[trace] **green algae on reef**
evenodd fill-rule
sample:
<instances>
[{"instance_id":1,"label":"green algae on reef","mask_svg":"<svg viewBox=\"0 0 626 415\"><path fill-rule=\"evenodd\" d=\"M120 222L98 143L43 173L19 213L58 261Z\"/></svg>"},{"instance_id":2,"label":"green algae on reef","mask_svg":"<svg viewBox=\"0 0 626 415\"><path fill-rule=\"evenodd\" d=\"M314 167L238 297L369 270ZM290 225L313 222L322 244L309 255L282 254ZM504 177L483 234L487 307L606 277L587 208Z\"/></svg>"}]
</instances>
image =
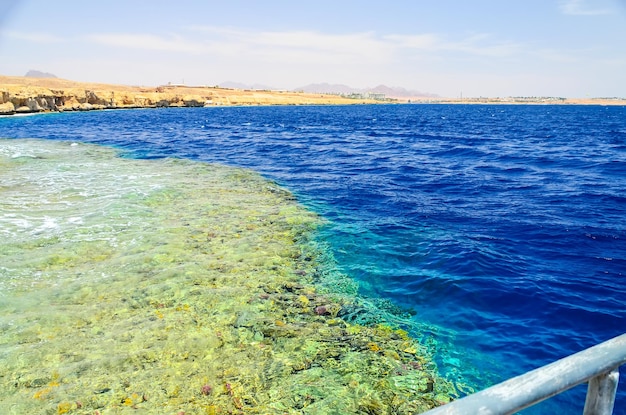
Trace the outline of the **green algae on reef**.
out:
<instances>
[{"instance_id":1,"label":"green algae on reef","mask_svg":"<svg viewBox=\"0 0 626 415\"><path fill-rule=\"evenodd\" d=\"M321 273L333 267L310 237L323 220L296 203L291 194L251 171L180 160L136 160L120 158L113 149L87 145L34 140L0 140L0 336L0 412L8 414L122 414L126 413L191 414L413 414L446 402L454 395L453 385L439 377L427 352L403 331L383 322L363 325L341 318L342 312L356 306L356 297L320 288Z\"/></svg>"}]
</instances>

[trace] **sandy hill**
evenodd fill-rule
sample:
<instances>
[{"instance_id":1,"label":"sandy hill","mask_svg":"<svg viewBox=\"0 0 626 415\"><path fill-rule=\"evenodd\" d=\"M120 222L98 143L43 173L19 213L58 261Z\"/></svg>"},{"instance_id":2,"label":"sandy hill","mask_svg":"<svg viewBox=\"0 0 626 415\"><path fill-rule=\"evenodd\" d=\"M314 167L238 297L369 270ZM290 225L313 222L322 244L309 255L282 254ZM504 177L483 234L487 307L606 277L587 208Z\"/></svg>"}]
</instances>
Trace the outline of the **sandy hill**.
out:
<instances>
[{"instance_id":1,"label":"sandy hill","mask_svg":"<svg viewBox=\"0 0 626 415\"><path fill-rule=\"evenodd\" d=\"M282 91L268 91L233 89L203 86L167 85L152 87L115 85L77 82L58 78L17 77L0 75L0 114L28 113L32 112L129 108L170 107L170 106L189 107L220 105L312 105L374 103L380 102L368 99L351 99L333 95Z\"/></svg>"}]
</instances>

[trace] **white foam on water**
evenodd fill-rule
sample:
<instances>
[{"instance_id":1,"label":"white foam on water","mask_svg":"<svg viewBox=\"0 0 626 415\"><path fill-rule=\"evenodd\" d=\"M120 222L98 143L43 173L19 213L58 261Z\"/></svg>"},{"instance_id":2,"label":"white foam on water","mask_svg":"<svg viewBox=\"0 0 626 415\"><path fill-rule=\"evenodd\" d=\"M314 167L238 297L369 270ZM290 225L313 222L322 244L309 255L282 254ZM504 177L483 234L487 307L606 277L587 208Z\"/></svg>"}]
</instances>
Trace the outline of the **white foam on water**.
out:
<instances>
[{"instance_id":1,"label":"white foam on water","mask_svg":"<svg viewBox=\"0 0 626 415\"><path fill-rule=\"evenodd\" d=\"M59 228L59 224L58 224L56 219L48 216L44 216L43 218L43 222L39 227L35 229L34 233L37 234L45 232L50 230L57 229Z\"/></svg>"}]
</instances>

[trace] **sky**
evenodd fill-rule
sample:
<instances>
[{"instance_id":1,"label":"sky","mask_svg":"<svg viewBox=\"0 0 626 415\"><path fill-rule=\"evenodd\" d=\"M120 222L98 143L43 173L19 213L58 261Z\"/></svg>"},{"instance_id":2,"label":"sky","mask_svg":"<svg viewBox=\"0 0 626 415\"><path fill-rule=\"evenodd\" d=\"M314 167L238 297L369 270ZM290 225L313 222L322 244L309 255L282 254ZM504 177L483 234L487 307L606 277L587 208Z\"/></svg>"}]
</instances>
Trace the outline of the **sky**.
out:
<instances>
[{"instance_id":1,"label":"sky","mask_svg":"<svg viewBox=\"0 0 626 415\"><path fill-rule=\"evenodd\" d=\"M247 84L261 84L277 89L295 89L313 83L343 84L357 88L372 88L381 84L450 97L554 96L571 98L600 97L626 97L626 0L301 0L197 0L126 0L88 1L0 0L0 75L22 76L31 69L52 73L61 78L79 81L151 86L175 83L190 85L217 85L229 81Z\"/></svg>"}]
</instances>

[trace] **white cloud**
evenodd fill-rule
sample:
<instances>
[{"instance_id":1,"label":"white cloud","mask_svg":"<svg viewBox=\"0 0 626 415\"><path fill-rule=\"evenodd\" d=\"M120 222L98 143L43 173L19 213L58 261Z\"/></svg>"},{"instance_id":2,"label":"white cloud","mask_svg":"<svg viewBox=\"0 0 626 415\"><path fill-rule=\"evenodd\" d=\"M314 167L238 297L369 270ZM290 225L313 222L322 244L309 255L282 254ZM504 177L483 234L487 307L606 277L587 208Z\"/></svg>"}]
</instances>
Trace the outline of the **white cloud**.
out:
<instances>
[{"instance_id":1,"label":"white cloud","mask_svg":"<svg viewBox=\"0 0 626 415\"><path fill-rule=\"evenodd\" d=\"M496 41L492 40L492 36L488 34L476 34L457 42L451 42L445 45L446 50L467 53L465 54L486 57L508 57L525 50L525 45L516 42L508 41Z\"/></svg>"},{"instance_id":2,"label":"white cloud","mask_svg":"<svg viewBox=\"0 0 626 415\"><path fill-rule=\"evenodd\" d=\"M312 31L263 31L257 32L225 27L194 26L189 28L185 36L178 34L165 36L148 34L106 33L88 35L87 39L93 42L110 46L148 50L171 51L193 54L207 54L245 61L303 64L381 64L388 63L407 54L429 54L433 59L439 54L454 52L467 55L492 58L507 57L524 49L524 44L495 40L490 34L475 34L459 40L448 40L436 34L430 33L410 35L378 35L374 32L360 32L341 34L331 34Z\"/></svg>"},{"instance_id":3,"label":"white cloud","mask_svg":"<svg viewBox=\"0 0 626 415\"><path fill-rule=\"evenodd\" d=\"M337 34L326 34L308 31L294 31L292 32L263 32L250 38L251 43L266 48L276 48L284 50L298 50L307 51L316 54L325 54L339 58L351 59L376 60L386 54L386 43L376 38L373 33L358 33L335 35Z\"/></svg>"},{"instance_id":4,"label":"white cloud","mask_svg":"<svg viewBox=\"0 0 626 415\"><path fill-rule=\"evenodd\" d=\"M567 64L575 64L579 62L586 60L580 56L585 56L582 51L577 51L569 50L571 51L560 50L545 48L540 48L529 53L531 56L542 61L550 63Z\"/></svg>"},{"instance_id":5,"label":"white cloud","mask_svg":"<svg viewBox=\"0 0 626 415\"><path fill-rule=\"evenodd\" d=\"M434 50L441 49L442 45L442 40L435 34L427 33L429 34L405 35L387 35L382 38L397 47L404 48L422 50Z\"/></svg>"},{"instance_id":6,"label":"white cloud","mask_svg":"<svg viewBox=\"0 0 626 415\"><path fill-rule=\"evenodd\" d=\"M279 51L297 51L318 55L325 54L345 60L382 61L390 59L395 52L401 54L409 51L428 52L460 52L472 55L485 56L508 56L524 46L520 44L511 42L494 41L491 35L487 34L474 35L455 41L449 41L438 35L432 33L409 35L388 35L378 36L373 32L342 34L326 34L315 32L297 31L295 32L275 32L247 33L244 37L241 33L237 37L242 44L254 45L253 50L262 51L268 51L272 49Z\"/></svg>"},{"instance_id":7,"label":"white cloud","mask_svg":"<svg viewBox=\"0 0 626 415\"><path fill-rule=\"evenodd\" d=\"M560 9L564 14L571 15L583 15L587 16L600 15L605 15L614 13L614 10L608 5L604 2L606 6L598 7L598 1L592 2L587 1L589 0L561 0L559 4Z\"/></svg>"},{"instance_id":8,"label":"white cloud","mask_svg":"<svg viewBox=\"0 0 626 415\"><path fill-rule=\"evenodd\" d=\"M87 35L85 39L96 43L110 46L149 50L170 51L193 53L202 53L205 48L202 44L195 42L189 41L178 35L173 35L168 38L149 34L110 33L103 33L101 34L95 34Z\"/></svg>"},{"instance_id":9,"label":"white cloud","mask_svg":"<svg viewBox=\"0 0 626 415\"><path fill-rule=\"evenodd\" d=\"M389 57L387 44L370 32L342 34L328 34L312 31L292 31L276 32L266 31L256 32L226 28L193 26L192 31L208 37L205 41L211 52L232 56L244 54L249 57L276 62L321 63L346 63L367 62L371 63L382 62Z\"/></svg>"},{"instance_id":10,"label":"white cloud","mask_svg":"<svg viewBox=\"0 0 626 415\"><path fill-rule=\"evenodd\" d=\"M22 32L8 31L3 33L9 38L17 40L22 40L35 43L49 44L56 43L64 42L65 39L49 33L39 32Z\"/></svg>"},{"instance_id":11,"label":"white cloud","mask_svg":"<svg viewBox=\"0 0 626 415\"><path fill-rule=\"evenodd\" d=\"M389 46L394 48L433 53L444 52L455 52L468 55L486 57L506 57L511 55L524 49L524 45L519 43L493 40L492 35L483 33L481 34L475 34L459 40L448 40L435 34L407 35L390 35L383 37L389 42Z\"/></svg>"},{"instance_id":12,"label":"white cloud","mask_svg":"<svg viewBox=\"0 0 626 415\"><path fill-rule=\"evenodd\" d=\"M242 60L251 59L275 62L320 63L383 62L388 56L388 45L370 33L357 33L337 35L306 31L266 32L254 32L227 28L195 26L191 28L192 34L185 36L179 35L159 36L151 34L109 33L102 33L87 35L86 40L99 44L117 47L148 50L177 52L193 54L208 54Z\"/></svg>"}]
</instances>

